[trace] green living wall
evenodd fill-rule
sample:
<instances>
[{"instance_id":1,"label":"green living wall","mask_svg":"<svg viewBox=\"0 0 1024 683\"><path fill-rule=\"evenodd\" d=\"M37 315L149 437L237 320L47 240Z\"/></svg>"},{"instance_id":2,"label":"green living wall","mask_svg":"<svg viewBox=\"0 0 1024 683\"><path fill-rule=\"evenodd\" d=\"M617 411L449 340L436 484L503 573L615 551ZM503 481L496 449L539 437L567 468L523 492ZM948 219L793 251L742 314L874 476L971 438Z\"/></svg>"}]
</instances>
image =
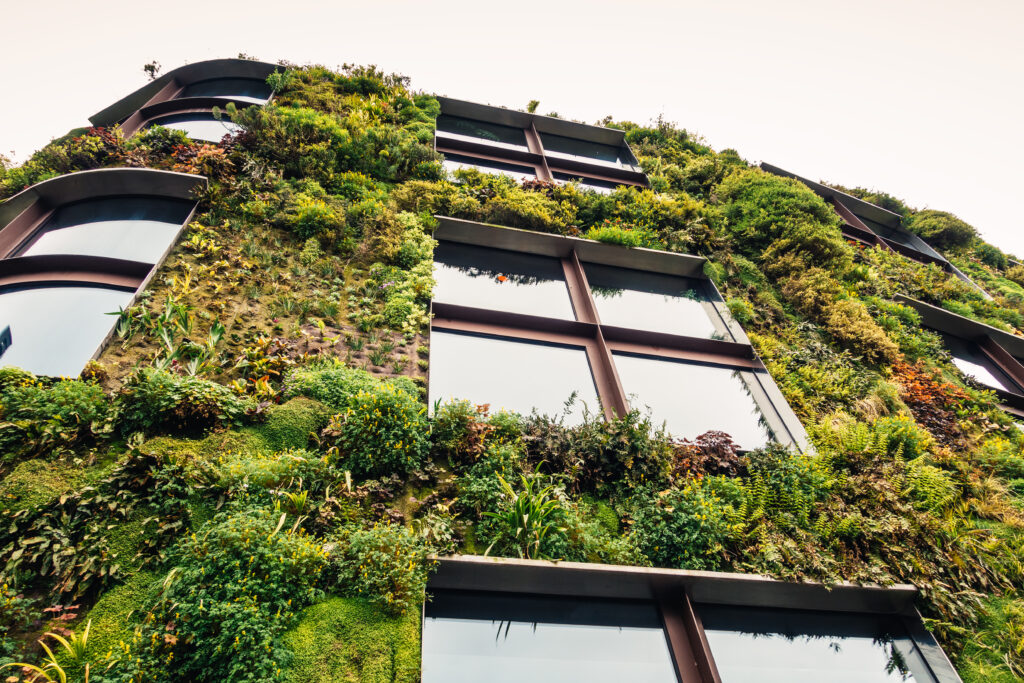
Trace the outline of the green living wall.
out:
<instances>
[{"instance_id":1,"label":"green living wall","mask_svg":"<svg viewBox=\"0 0 1024 683\"><path fill-rule=\"evenodd\" d=\"M651 189L619 188L609 195L464 171L448 180L431 143L438 101L373 68L284 67L269 79L277 94L271 105L223 112L245 128L219 145L199 144L156 126L126 141L118 129L91 129L56 140L19 167L0 167L0 198L54 175L92 168L138 166L202 174L211 179L194 220L139 302L118 315L115 340L79 379L47 379L14 369L0 369L0 662L46 663L41 638L71 680L114 681L416 681L419 661L419 607L434 555L455 552L757 573L793 580L912 583L921 589L920 609L967 681L1010 681L1024 674L1024 433L999 409L994 395L957 372L939 340L894 296L905 293L1017 334L1024 333L1024 270L953 215L912 209L886 194L850 191L893 210L991 294L991 300L937 268L845 242L834 211L802 184L754 169L732 150L718 151L674 124L617 122L651 180ZM670 439L641 412L567 428L557 416L496 414L463 401L442 405L430 417L425 401L434 214L705 256L709 273L812 438L814 454L768 448L741 455L727 434L711 432L691 442ZM528 528L516 531L521 510L533 510Z\"/></svg>"}]
</instances>

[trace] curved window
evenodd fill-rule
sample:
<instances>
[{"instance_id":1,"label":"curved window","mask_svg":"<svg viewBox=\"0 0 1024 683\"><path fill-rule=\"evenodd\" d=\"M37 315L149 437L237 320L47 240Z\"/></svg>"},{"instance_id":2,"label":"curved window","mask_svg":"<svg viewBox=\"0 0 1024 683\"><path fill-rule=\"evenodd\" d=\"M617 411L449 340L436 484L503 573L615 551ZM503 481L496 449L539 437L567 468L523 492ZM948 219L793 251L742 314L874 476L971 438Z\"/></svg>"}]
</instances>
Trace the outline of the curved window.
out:
<instances>
[{"instance_id":1,"label":"curved window","mask_svg":"<svg viewBox=\"0 0 1024 683\"><path fill-rule=\"evenodd\" d=\"M220 97L253 102L259 104L265 103L272 96L272 89L265 81L249 78L214 78L188 84L175 99L194 97Z\"/></svg>"},{"instance_id":2,"label":"curved window","mask_svg":"<svg viewBox=\"0 0 1024 683\"><path fill-rule=\"evenodd\" d=\"M12 343L0 359L0 366L16 366L40 375L59 376L77 376L92 357L115 323L115 317L106 314L127 306L132 298L134 292L93 286L72 285L28 288L12 288L0 290L0 329L10 326Z\"/></svg>"},{"instance_id":3,"label":"curved window","mask_svg":"<svg viewBox=\"0 0 1024 683\"><path fill-rule=\"evenodd\" d=\"M453 139L481 142L498 147L513 149L529 150L524 129L505 125L445 114L441 114L436 121L437 132L443 136Z\"/></svg>"},{"instance_id":4,"label":"curved window","mask_svg":"<svg viewBox=\"0 0 1024 683\"><path fill-rule=\"evenodd\" d=\"M615 146L574 138L541 132L540 137L546 154L550 157L581 160L594 164L615 167L628 167L631 160L626 158L623 148Z\"/></svg>"},{"instance_id":5,"label":"curved window","mask_svg":"<svg viewBox=\"0 0 1024 683\"><path fill-rule=\"evenodd\" d=\"M190 138L194 140L219 143L226 134L233 134L243 129L241 126L223 117L218 121L212 113L200 112L190 112L160 117L149 122L148 126L161 126L165 128L182 131Z\"/></svg>"},{"instance_id":6,"label":"curved window","mask_svg":"<svg viewBox=\"0 0 1024 683\"><path fill-rule=\"evenodd\" d=\"M156 263L168 249L192 209L191 201L156 197L110 197L79 202L63 206L56 210L25 248L19 252L18 256L59 255L82 255L108 257L147 263Z\"/></svg>"}]
</instances>

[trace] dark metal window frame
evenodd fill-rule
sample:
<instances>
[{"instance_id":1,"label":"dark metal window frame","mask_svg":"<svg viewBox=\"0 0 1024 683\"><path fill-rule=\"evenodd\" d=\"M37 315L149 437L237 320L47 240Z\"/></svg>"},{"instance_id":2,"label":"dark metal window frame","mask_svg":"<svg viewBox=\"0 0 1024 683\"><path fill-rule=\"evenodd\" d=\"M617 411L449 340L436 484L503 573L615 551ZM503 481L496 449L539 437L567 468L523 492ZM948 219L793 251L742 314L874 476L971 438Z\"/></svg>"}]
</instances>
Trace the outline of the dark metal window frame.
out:
<instances>
[{"instance_id":1,"label":"dark metal window frame","mask_svg":"<svg viewBox=\"0 0 1024 683\"><path fill-rule=\"evenodd\" d=\"M960 678L940 647L926 628L914 604L918 589L908 585L886 587L783 582L757 575L473 556L457 555L438 559L438 567L427 587L428 600L431 589L601 599L649 600L657 605L678 677L682 683L722 683L697 608L700 604L774 608L889 616L901 622L933 679L938 683L958 683Z\"/></svg>"},{"instance_id":2,"label":"dark metal window frame","mask_svg":"<svg viewBox=\"0 0 1024 683\"><path fill-rule=\"evenodd\" d=\"M958 338L969 344L973 344L982 355L1006 375L1018 387L1018 391L1010 391L1000 388L983 385L997 394L1005 411L1017 417L1024 417L1024 363L1019 359L1024 358L1024 339L994 327L898 293L894 298L897 302L912 307L920 314L923 326Z\"/></svg>"},{"instance_id":3,"label":"dark metal window frame","mask_svg":"<svg viewBox=\"0 0 1024 683\"><path fill-rule=\"evenodd\" d=\"M553 174L558 173L617 184L647 187L650 182L641 170L621 131L582 124L443 97L439 97L442 115L450 115L519 128L525 132L527 150L513 149L488 144L485 140L478 141L448 137L441 130L435 133L435 150L440 153L456 154L477 158L483 161L498 161L532 167L540 181L557 182ZM625 167L589 162L582 158L546 155L541 138L541 132L621 148L632 162Z\"/></svg>"},{"instance_id":4,"label":"dark metal window frame","mask_svg":"<svg viewBox=\"0 0 1024 683\"><path fill-rule=\"evenodd\" d=\"M192 219L198 206L197 192L206 187L207 179L202 176L159 170L131 168L116 168L79 172L56 177L34 185L0 204L0 294L11 288L41 288L59 286L81 286L117 289L135 293L131 302L146 286L177 242L178 237ZM44 228L50 218L60 207L88 200L120 196L147 196L188 200L194 203L174 237L158 260L153 264L123 259L75 254L55 254L31 256L17 256ZM100 342L92 358L98 356L113 333L113 328Z\"/></svg>"},{"instance_id":5,"label":"dark metal window frame","mask_svg":"<svg viewBox=\"0 0 1024 683\"><path fill-rule=\"evenodd\" d=\"M900 215L820 183L812 181L762 161L759 168L774 175L796 179L827 201L835 210L844 222L841 228L844 237L869 247L877 247L900 254L912 260L925 264L934 264L970 285L989 298L987 293L929 245L919 236L904 227ZM862 220L860 216L877 222L897 232L915 247L881 236Z\"/></svg>"},{"instance_id":6,"label":"dark metal window frame","mask_svg":"<svg viewBox=\"0 0 1024 683\"><path fill-rule=\"evenodd\" d=\"M673 361L685 361L743 371L740 376L777 442L809 450L807 434L756 354L742 330L731 318L715 285L703 273L705 258L644 249L633 249L576 238L564 237L439 216L435 239L559 258L576 320L568 320L457 305L432 301L432 330L459 332L581 347L585 350L606 420L630 411L628 397L618 376L613 356L615 352ZM710 339L634 329L602 324L582 265L587 262L699 280L708 296L703 308L722 339Z\"/></svg>"}]
</instances>

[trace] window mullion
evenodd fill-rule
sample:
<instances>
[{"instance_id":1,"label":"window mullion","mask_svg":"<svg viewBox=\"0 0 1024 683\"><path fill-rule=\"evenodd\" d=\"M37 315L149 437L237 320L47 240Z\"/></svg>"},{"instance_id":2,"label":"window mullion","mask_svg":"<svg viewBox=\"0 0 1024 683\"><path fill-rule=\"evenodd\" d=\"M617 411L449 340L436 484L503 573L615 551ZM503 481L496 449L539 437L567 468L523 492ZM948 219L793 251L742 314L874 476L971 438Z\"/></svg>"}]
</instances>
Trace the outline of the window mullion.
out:
<instances>
[{"instance_id":1,"label":"window mullion","mask_svg":"<svg viewBox=\"0 0 1024 683\"><path fill-rule=\"evenodd\" d=\"M543 150L543 144L533 122L531 121L530 127L525 130L529 149L532 153L539 154L541 158L540 168L543 173L541 180L552 182L553 177Z\"/></svg>"},{"instance_id":2,"label":"window mullion","mask_svg":"<svg viewBox=\"0 0 1024 683\"><path fill-rule=\"evenodd\" d=\"M977 345L983 354L1005 373L1017 384L1019 389L1024 390L1024 365L1014 357L990 337L986 337Z\"/></svg>"},{"instance_id":3,"label":"window mullion","mask_svg":"<svg viewBox=\"0 0 1024 683\"><path fill-rule=\"evenodd\" d=\"M721 679L703 631L699 616L693 608L691 601L685 591L663 591L657 597L658 605L666 635L681 683L721 683Z\"/></svg>"}]
</instances>

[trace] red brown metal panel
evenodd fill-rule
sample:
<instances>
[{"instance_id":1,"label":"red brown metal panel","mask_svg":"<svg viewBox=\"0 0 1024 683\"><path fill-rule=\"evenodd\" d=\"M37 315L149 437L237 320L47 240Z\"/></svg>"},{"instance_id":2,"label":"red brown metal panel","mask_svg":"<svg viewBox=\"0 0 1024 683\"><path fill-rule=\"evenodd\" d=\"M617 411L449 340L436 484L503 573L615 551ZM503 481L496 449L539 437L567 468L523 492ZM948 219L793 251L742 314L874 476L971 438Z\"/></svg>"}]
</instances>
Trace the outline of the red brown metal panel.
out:
<instances>
[{"instance_id":1,"label":"red brown metal panel","mask_svg":"<svg viewBox=\"0 0 1024 683\"><path fill-rule=\"evenodd\" d=\"M1012 379L1017 384L1021 391L1017 393L1024 393L1024 365L991 338L986 336L978 344L983 353Z\"/></svg>"},{"instance_id":2,"label":"red brown metal panel","mask_svg":"<svg viewBox=\"0 0 1024 683\"><path fill-rule=\"evenodd\" d=\"M679 678L682 683L722 683L700 628L698 618L686 593L678 586L663 585L656 588L656 597L665 632L676 667Z\"/></svg>"},{"instance_id":3,"label":"red brown metal panel","mask_svg":"<svg viewBox=\"0 0 1024 683\"><path fill-rule=\"evenodd\" d=\"M593 333L589 335L579 335L562 332L525 327L515 327L481 321L445 317L439 314L432 322L432 329L443 329L489 335L507 337L529 341L536 341L584 347L596 344L596 326L589 326Z\"/></svg>"},{"instance_id":4,"label":"red brown metal panel","mask_svg":"<svg viewBox=\"0 0 1024 683\"><path fill-rule=\"evenodd\" d=\"M5 226L0 231L0 259L5 259L14 255L52 214L53 210L44 202L40 200L36 200Z\"/></svg>"},{"instance_id":5,"label":"red brown metal panel","mask_svg":"<svg viewBox=\"0 0 1024 683\"><path fill-rule=\"evenodd\" d=\"M531 121L530 128L525 131L529 148L531 152L540 155L544 174L541 179L547 181L553 181L553 177L546 158L543 151L543 145L540 137L532 120Z\"/></svg>"},{"instance_id":6,"label":"red brown metal panel","mask_svg":"<svg viewBox=\"0 0 1024 683\"><path fill-rule=\"evenodd\" d=\"M532 166L536 169L538 178L543 179L544 160L541 155L526 151L498 148L482 143L458 139L436 138L436 151L443 153L450 153L498 162Z\"/></svg>"},{"instance_id":7,"label":"red brown metal panel","mask_svg":"<svg viewBox=\"0 0 1024 683\"><path fill-rule=\"evenodd\" d=\"M837 199L833 198L830 202L835 210L845 222L849 226L854 229L855 234L859 233L862 235L861 239L867 238L873 243L886 249L891 250L887 243L883 240L868 226L861 221L856 215Z\"/></svg>"},{"instance_id":8,"label":"red brown metal panel","mask_svg":"<svg viewBox=\"0 0 1024 683\"><path fill-rule=\"evenodd\" d=\"M145 121L145 117L142 113L143 108L152 106L159 103L171 100L176 95L183 90L184 86L175 79L171 79L160 91L146 102L145 107L141 108L129 116L120 124L123 133L125 137L129 137L135 133L141 128Z\"/></svg>"},{"instance_id":9,"label":"red brown metal panel","mask_svg":"<svg viewBox=\"0 0 1024 683\"><path fill-rule=\"evenodd\" d=\"M575 251L572 251L568 257L561 260L570 297L574 309L579 320L594 323L599 323L599 316L583 270Z\"/></svg>"},{"instance_id":10,"label":"red brown metal panel","mask_svg":"<svg viewBox=\"0 0 1024 683\"><path fill-rule=\"evenodd\" d=\"M763 367L757 359L747 359L734 356L711 352L664 346L652 345L613 340L607 337L607 328L602 328L606 334L607 345L610 351L616 351L641 355L712 364L744 370L759 370Z\"/></svg>"}]
</instances>

